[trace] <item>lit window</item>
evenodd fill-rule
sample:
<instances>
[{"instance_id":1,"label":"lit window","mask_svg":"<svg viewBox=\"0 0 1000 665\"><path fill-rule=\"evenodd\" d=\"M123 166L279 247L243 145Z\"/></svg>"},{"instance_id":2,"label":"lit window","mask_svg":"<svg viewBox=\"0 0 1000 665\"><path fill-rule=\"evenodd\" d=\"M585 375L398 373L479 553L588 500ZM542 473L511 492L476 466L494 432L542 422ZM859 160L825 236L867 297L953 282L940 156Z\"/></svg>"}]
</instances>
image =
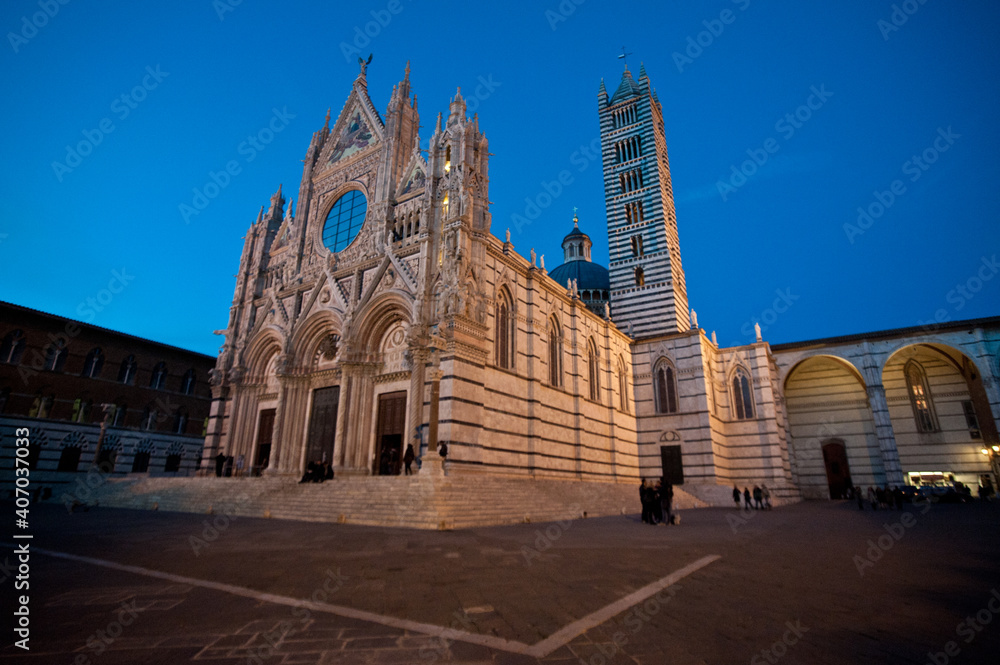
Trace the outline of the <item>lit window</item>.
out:
<instances>
[{"instance_id":1,"label":"lit window","mask_svg":"<svg viewBox=\"0 0 1000 665\"><path fill-rule=\"evenodd\" d=\"M335 202L328 213L323 229L323 243L333 253L339 252L351 244L360 230L365 220L367 209L367 200L364 194L358 190L351 190L346 193Z\"/></svg>"},{"instance_id":2,"label":"lit window","mask_svg":"<svg viewBox=\"0 0 1000 665\"><path fill-rule=\"evenodd\" d=\"M936 432L938 428L925 372L918 362L911 360L906 365L904 369L908 392L916 423L919 432Z\"/></svg>"}]
</instances>

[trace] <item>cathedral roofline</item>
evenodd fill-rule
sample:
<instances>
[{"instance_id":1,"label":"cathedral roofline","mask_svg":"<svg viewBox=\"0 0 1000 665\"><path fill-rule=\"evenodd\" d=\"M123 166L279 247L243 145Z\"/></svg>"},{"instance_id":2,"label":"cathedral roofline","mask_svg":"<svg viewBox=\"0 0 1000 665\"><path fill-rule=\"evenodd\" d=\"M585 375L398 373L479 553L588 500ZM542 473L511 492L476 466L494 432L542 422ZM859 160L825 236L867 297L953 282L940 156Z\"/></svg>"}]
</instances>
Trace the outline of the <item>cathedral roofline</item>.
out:
<instances>
[{"instance_id":1,"label":"cathedral roofline","mask_svg":"<svg viewBox=\"0 0 1000 665\"><path fill-rule=\"evenodd\" d=\"M988 327L1000 326L1000 316L952 321L919 326L914 326L851 334L771 345L772 351L782 351L807 348L813 346L826 346L838 343L847 343L871 339L881 339L911 335L917 333L937 332L951 330L966 329L976 327Z\"/></svg>"}]
</instances>

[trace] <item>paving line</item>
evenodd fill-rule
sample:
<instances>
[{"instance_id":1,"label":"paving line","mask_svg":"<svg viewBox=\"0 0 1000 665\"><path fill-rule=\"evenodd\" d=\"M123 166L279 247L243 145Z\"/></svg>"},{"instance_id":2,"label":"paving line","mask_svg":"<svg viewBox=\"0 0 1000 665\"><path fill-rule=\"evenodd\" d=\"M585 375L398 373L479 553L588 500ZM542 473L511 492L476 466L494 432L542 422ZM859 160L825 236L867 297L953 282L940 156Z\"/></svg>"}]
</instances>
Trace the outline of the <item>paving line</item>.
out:
<instances>
[{"instance_id":1,"label":"paving line","mask_svg":"<svg viewBox=\"0 0 1000 665\"><path fill-rule=\"evenodd\" d=\"M613 603L569 624L530 648L527 655L538 657L544 657L572 640L579 635L606 622L613 617L644 601L658 592L671 586L687 576L720 559L721 555L708 555L618 600Z\"/></svg>"},{"instance_id":2,"label":"paving line","mask_svg":"<svg viewBox=\"0 0 1000 665\"><path fill-rule=\"evenodd\" d=\"M700 569L720 559L719 555L706 556L566 626L534 645L487 635L483 635L360 610L354 608L278 595L238 586L205 580L89 557L33 547L32 552L57 558L84 563L213 590L290 607L301 607L320 612L360 620L449 640L464 642L512 653L541 658L546 656L586 631L600 625Z\"/></svg>"}]
</instances>

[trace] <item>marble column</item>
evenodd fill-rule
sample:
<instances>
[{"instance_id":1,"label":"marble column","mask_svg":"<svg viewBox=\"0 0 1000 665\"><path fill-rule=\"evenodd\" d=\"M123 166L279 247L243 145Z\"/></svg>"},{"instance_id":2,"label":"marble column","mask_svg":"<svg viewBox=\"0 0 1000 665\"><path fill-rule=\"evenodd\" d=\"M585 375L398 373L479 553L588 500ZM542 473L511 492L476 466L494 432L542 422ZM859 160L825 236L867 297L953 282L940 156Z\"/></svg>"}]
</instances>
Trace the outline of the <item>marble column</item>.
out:
<instances>
[{"instance_id":1,"label":"marble column","mask_svg":"<svg viewBox=\"0 0 1000 665\"><path fill-rule=\"evenodd\" d=\"M904 484L904 480L896 442L892 426L884 388L880 382L866 386L867 394L875 425L876 435L878 440L887 482L890 486L900 486Z\"/></svg>"}]
</instances>

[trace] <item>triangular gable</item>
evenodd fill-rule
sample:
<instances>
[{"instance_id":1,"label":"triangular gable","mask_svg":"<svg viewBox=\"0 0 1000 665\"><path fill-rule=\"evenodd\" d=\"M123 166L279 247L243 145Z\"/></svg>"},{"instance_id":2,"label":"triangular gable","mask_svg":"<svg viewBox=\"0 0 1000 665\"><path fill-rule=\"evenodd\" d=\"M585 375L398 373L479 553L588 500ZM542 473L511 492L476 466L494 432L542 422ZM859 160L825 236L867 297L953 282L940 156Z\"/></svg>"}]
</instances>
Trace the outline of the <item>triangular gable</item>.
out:
<instances>
[{"instance_id":1,"label":"triangular gable","mask_svg":"<svg viewBox=\"0 0 1000 665\"><path fill-rule=\"evenodd\" d=\"M418 192L422 190L426 182L426 176L428 172L428 167L419 150L415 149L412 157L404 172L404 176L398 185L396 198L400 199L409 194Z\"/></svg>"},{"instance_id":2,"label":"triangular gable","mask_svg":"<svg viewBox=\"0 0 1000 665\"><path fill-rule=\"evenodd\" d=\"M331 164L345 160L379 143L384 137L384 123L371 102L364 87L356 83L344 106L339 117L332 130L321 158L323 164Z\"/></svg>"}]
</instances>

